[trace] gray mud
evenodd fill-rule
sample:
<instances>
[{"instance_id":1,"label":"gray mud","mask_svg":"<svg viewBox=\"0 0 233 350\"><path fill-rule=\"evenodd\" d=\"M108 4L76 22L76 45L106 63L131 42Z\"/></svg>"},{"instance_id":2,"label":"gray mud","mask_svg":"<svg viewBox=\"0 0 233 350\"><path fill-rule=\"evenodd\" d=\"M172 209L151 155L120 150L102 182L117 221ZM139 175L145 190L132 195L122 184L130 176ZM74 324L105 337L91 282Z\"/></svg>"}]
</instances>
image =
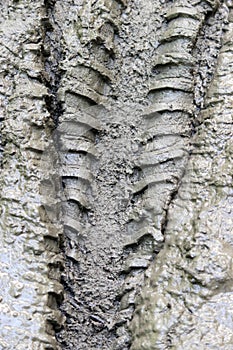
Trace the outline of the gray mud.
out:
<instances>
[{"instance_id":1,"label":"gray mud","mask_svg":"<svg viewBox=\"0 0 233 350\"><path fill-rule=\"evenodd\" d=\"M130 327L133 337L131 349L231 349L233 340L231 318L232 320L232 223L232 117L231 113L232 95L232 71L231 67L232 57L232 13L230 11L225 31L214 77L207 91L204 106L199 117L200 124L192 140L191 156L186 167L185 172L178 190L168 209L164 246L147 272L147 278L139 299L132 323Z\"/></svg>"},{"instance_id":2,"label":"gray mud","mask_svg":"<svg viewBox=\"0 0 233 350\"><path fill-rule=\"evenodd\" d=\"M100 349L104 350L181 349L232 349L231 317L232 215L231 211L232 185L232 97L232 14L228 12L231 5L212 1L187 1L119 0L7 1L1 5L0 40L2 69L1 78L2 142L4 149L0 179L1 185L1 273L0 312L1 318L0 349Z\"/></svg>"},{"instance_id":3,"label":"gray mud","mask_svg":"<svg viewBox=\"0 0 233 350\"><path fill-rule=\"evenodd\" d=\"M61 323L63 316L54 304L54 296L61 299L63 288L59 282L60 276L55 274L49 277L49 265L56 265L58 248L56 242L48 244L52 225L43 215L43 196L40 189L42 180L47 176L52 176L47 173L47 164L43 164L42 157L43 152L49 146L53 124L44 99L49 94L42 80L44 66L41 57L41 47L43 43L44 29L41 23L44 16L44 1L38 1L34 3L30 1L20 2L5 1L1 2L0 41L1 51L0 55L1 65L0 81L1 87L1 131L4 150L2 161L0 182L1 194L0 206L1 210L0 235L0 349L58 349L54 334L54 328Z\"/></svg>"}]
</instances>

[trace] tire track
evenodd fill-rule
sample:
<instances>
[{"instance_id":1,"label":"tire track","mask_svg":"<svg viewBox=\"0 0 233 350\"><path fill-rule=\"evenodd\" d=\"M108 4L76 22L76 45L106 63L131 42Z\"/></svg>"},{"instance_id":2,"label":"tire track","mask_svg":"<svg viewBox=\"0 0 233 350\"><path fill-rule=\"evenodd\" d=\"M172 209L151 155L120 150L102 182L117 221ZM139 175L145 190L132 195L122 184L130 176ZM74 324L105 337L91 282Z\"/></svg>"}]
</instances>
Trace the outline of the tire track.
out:
<instances>
[{"instance_id":1,"label":"tire track","mask_svg":"<svg viewBox=\"0 0 233 350\"><path fill-rule=\"evenodd\" d=\"M232 241L229 236L231 231L232 221L230 217L230 209L232 205L231 182L231 153L232 123L230 115L231 103L231 84L232 38L232 11L230 8L229 22L226 26L223 37L223 44L219 54L217 68L213 79L209 87L205 101L205 107L201 113L201 124L192 140L193 150L178 192L169 208L165 244L148 272L149 278L145 284L132 324L133 340L131 349L165 349L170 348L183 349L189 347L193 349L230 349L232 342L231 325L226 323L226 317L230 320L232 312L230 304L232 297ZM225 20L228 15L228 9L224 4Z\"/></svg>"},{"instance_id":2,"label":"tire track","mask_svg":"<svg viewBox=\"0 0 233 350\"><path fill-rule=\"evenodd\" d=\"M108 260L104 245L98 248L98 238L102 244L105 232L96 222L97 210L100 196L97 192L96 181L99 166L100 150L98 146L106 125L105 117L108 113L106 106L113 93L112 86L115 80L114 69L114 58L116 54L115 40L120 24L119 19L125 4L114 0L100 4L94 1L85 1L76 6L69 1L56 3L53 9L53 16L62 33L61 42L63 58L59 66L62 72L57 96L62 106L62 113L59 117L56 133L56 146L59 154L60 172L62 183L62 220L64 227L64 235L62 246L65 264L62 280L65 289L64 298L61 309L67 320L65 326L62 331L57 333L57 338L64 349L88 349L95 348L97 343L103 349L109 349L114 335L109 330L109 318L113 314L115 307L113 297L115 281L112 285L112 272L107 272Z\"/></svg>"},{"instance_id":3,"label":"tire track","mask_svg":"<svg viewBox=\"0 0 233 350\"><path fill-rule=\"evenodd\" d=\"M125 244L125 251L127 255L123 272L125 282L120 295L122 313L134 309L136 301L147 276L147 268L151 265L151 261L156 261L156 257L164 245L167 222L168 210L172 201L176 196L190 156L190 138L195 131L195 117L198 113L196 107L195 98L197 89L195 76L196 64L197 38L207 20L217 8L217 4L206 2L201 3L183 2L178 1L170 5L165 16L166 20L162 27L158 46L155 51L149 82L149 90L147 98L150 104L142 113L144 132L140 135L141 145L140 154L135 162L135 171L138 172L140 178L132 188L135 204L127 225L128 235ZM133 328L133 348L139 344L142 349L142 342L136 340L136 336ZM131 320L132 310L126 318L125 325Z\"/></svg>"}]
</instances>

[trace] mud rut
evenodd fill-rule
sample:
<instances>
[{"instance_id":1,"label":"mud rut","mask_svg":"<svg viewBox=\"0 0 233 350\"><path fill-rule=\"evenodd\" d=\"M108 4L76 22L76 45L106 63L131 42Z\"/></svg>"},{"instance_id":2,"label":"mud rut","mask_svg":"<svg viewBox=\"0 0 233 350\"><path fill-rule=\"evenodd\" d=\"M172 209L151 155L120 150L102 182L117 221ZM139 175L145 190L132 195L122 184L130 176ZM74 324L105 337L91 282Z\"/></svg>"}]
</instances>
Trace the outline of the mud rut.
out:
<instances>
[{"instance_id":1,"label":"mud rut","mask_svg":"<svg viewBox=\"0 0 233 350\"><path fill-rule=\"evenodd\" d=\"M18 1L1 2L0 44L1 73L1 180L0 339L0 349L104 349L108 350L177 349L233 349L232 311L232 109L233 15L230 2L198 1L107 0L99 1L54 0Z\"/></svg>"}]
</instances>

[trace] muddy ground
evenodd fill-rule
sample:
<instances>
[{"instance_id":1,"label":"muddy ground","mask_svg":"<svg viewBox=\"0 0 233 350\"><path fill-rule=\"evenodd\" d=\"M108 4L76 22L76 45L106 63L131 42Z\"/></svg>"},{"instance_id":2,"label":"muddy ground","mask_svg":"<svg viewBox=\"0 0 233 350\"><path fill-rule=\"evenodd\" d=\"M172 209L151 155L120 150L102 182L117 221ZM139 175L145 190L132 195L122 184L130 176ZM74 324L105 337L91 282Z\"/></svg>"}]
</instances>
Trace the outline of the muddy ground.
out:
<instances>
[{"instance_id":1,"label":"muddy ground","mask_svg":"<svg viewBox=\"0 0 233 350\"><path fill-rule=\"evenodd\" d=\"M231 2L179 0L175 1L133 0L56 0L7 0L0 4L1 88L1 145L0 294L0 349L130 350L175 349L233 349L232 316L232 173L233 15Z\"/></svg>"}]
</instances>

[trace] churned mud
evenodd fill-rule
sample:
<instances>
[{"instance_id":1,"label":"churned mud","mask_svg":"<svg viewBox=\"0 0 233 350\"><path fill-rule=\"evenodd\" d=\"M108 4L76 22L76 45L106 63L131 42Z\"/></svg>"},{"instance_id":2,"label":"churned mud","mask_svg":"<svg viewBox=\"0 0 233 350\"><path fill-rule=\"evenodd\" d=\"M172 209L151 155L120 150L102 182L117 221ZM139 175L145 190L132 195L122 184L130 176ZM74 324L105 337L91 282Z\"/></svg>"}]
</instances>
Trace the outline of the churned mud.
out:
<instances>
[{"instance_id":1,"label":"churned mud","mask_svg":"<svg viewBox=\"0 0 233 350\"><path fill-rule=\"evenodd\" d=\"M1 167L0 296L0 349L99 349L103 350L182 349L231 349L233 344L231 318L232 212L232 115L232 16L230 4L206 1L87 0L8 1L1 5L0 41L1 51L1 126L2 162Z\"/></svg>"}]
</instances>

